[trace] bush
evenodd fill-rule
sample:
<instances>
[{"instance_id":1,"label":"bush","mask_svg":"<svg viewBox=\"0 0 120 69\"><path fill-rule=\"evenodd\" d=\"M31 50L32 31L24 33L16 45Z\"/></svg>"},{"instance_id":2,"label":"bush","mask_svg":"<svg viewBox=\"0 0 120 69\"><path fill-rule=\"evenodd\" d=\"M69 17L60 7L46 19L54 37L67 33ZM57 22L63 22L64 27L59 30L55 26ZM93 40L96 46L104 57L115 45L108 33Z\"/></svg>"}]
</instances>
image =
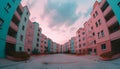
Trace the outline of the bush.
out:
<instances>
[{"instance_id":1,"label":"bush","mask_svg":"<svg viewBox=\"0 0 120 69\"><path fill-rule=\"evenodd\" d=\"M30 55L28 53L24 52L10 52L6 55L11 56L15 58L18 58L26 60L30 58Z\"/></svg>"}]
</instances>

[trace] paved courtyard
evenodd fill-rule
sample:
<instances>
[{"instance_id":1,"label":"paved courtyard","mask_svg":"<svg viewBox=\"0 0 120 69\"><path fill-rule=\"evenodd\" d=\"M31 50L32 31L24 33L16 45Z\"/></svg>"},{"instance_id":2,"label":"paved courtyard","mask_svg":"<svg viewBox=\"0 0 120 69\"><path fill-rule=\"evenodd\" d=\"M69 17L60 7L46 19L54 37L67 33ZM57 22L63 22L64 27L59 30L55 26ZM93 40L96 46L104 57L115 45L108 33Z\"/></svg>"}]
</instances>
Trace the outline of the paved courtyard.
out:
<instances>
[{"instance_id":1,"label":"paved courtyard","mask_svg":"<svg viewBox=\"0 0 120 69\"><path fill-rule=\"evenodd\" d=\"M115 60L111 61L103 61L99 60L97 56L77 56L73 55L61 54L56 54L52 55L47 55L43 56L31 57L31 59L26 62L25 61L19 62L6 61L2 62L0 60L0 69L120 69L120 59ZM2 65L2 63L5 64L7 65ZM8 62L8 66L7 64Z\"/></svg>"}]
</instances>

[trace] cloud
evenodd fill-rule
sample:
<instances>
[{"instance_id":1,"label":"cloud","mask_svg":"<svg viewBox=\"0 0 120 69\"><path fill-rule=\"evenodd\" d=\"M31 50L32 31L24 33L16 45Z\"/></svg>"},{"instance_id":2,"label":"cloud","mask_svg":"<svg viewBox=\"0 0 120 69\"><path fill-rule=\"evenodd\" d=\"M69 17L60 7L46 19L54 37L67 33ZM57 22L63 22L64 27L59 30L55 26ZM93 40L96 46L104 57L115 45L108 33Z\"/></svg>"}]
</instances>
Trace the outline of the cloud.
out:
<instances>
[{"instance_id":1,"label":"cloud","mask_svg":"<svg viewBox=\"0 0 120 69\"><path fill-rule=\"evenodd\" d=\"M77 7L77 2L73 2L73 1L74 0L70 1L65 0L67 1L61 0L48 0L47 4L46 4L45 8L44 12L45 11L42 17L48 17L48 15L51 19L51 21L49 27L51 27L51 28L55 26L60 26L64 24L64 23L69 26L72 25L78 18L80 16L75 14Z\"/></svg>"},{"instance_id":2,"label":"cloud","mask_svg":"<svg viewBox=\"0 0 120 69\"><path fill-rule=\"evenodd\" d=\"M31 15L30 18L32 21L36 21L39 22L40 26L42 29L42 33L46 35L54 41L61 44L64 44L64 42L68 41L71 37L76 36L76 31L81 27L83 27L83 25L85 22L86 21L90 18L90 13L92 9L93 5L96 0L22 0L22 4L24 5L28 5L30 10Z\"/></svg>"}]
</instances>

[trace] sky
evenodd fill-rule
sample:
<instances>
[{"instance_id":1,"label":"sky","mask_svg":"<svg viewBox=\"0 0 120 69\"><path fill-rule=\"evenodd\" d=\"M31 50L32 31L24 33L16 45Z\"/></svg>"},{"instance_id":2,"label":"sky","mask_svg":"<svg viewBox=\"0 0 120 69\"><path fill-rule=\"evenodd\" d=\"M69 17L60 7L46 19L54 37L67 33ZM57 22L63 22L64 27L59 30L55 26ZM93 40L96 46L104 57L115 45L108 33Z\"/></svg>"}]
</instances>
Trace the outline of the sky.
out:
<instances>
[{"instance_id":1,"label":"sky","mask_svg":"<svg viewBox=\"0 0 120 69\"><path fill-rule=\"evenodd\" d=\"M29 9L31 16L30 14L30 19L33 23L34 21L39 23L41 25L39 25L42 29L42 33L46 35L47 37L60 44L64 44L66 42L72 37L76 36L76 31L81 27L83 27L83 25L85 22L86 21L90 18L90 14L92 10L93 6L93 5L96 0L22 0L22 2L21 2L23 6L27 5ZM98 0L99 2L101 1L99 0Z\"/></svg>"}]
</instances>

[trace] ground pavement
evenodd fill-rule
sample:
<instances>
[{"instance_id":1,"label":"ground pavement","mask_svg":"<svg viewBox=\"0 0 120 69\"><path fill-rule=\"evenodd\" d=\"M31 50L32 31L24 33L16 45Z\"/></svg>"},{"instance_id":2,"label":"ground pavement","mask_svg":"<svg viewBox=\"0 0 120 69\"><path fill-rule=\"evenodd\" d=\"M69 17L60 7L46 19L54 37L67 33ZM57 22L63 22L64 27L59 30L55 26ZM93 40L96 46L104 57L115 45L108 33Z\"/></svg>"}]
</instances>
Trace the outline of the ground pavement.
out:
<instances>
[{"instance_id":1,"label":"ground pavement","mask_svg":"<svg viewBox=\"0 0 120 69\"><path fill-rule=\"evenodd\" d=\"M4 63L5 65L5 61L2 65L2 62L1 61L3 61L3 60L0 60L0 65L0 69L120 69L120 59L115 60L111 61L103 61L99 60L97 56L88 56L90 55L84 56L77 56L73 55L61 54L53 54L55 55L51 55L39 56L31 57L31 59L26 62L25 61L21 62L17 62L9 61L8 65L9 64L8 66L7 63L5 67ZM11 63L15 63L11 65L10 65Z\"/></svg>"}]
</instances>

